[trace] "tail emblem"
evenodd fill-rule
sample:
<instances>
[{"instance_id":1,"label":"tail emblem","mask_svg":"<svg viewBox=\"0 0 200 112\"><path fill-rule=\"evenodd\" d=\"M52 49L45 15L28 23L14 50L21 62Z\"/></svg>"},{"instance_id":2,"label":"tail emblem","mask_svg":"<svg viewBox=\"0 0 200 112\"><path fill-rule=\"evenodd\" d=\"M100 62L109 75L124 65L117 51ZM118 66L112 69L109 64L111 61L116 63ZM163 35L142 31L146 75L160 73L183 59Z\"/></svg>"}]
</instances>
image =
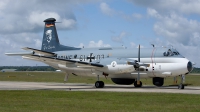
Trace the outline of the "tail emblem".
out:
<instances>
[{"instance_id":1,"label":"tail emblem","mask_svg":"<svg viewBox=\"0 0 200 112\"><path fill-rule=\"evenodd\" d=\"M49 44L52 38L52 30L47 30L46 33L46 39Z\"/></svg>"}]
</instances>

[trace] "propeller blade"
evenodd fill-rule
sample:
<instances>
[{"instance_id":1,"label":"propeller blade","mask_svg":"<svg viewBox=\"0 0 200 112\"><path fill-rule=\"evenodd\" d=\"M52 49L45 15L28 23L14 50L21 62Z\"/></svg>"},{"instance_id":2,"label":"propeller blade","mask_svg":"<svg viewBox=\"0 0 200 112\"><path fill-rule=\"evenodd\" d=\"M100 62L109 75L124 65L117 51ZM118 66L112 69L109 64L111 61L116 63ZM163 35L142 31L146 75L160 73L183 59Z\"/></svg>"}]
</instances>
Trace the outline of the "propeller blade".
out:
<instances>
[{"instance_id":1,"label":"propeller blade","mask_svg":"<svg viewBox=\"0 0 200 112\"><path fill-rule=\"evenodd\" d=\"M137 83L137 85L140 85L140 68L139 70L140 66L139 64L138 70ZM138 62L140 62L140 45L139 43L138 54Z\"/></svg>"},{"instance_id":2,"label":"propeller blade","mask_svg":"<svg viewBox=\"0 0 200 112\"><path fill-rule=\"evenodd\" d=\"M138 67L138 72L137 81L137 85L140 85L140 72Z\"/></svg>"},{"instance_id":3,"label":"propeller blade","mask_svg":"<svg viewBox=\"0 0 200 112\"><path fill-rule=\"evenodd\" d=\"M139 43L138 54L138 62L140 62L140 45Z\"/></svg>"}]
</instances>

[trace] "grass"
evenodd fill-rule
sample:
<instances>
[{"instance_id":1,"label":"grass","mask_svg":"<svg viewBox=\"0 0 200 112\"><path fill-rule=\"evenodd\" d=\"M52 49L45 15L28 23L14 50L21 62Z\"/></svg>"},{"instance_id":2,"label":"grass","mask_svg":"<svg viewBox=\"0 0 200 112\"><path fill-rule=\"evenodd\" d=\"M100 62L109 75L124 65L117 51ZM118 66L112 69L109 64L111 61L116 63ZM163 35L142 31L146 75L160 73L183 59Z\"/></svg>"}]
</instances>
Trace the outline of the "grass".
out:
<instances>
[{"instance_id":1,"label":"grass","mask_svg":"<svg viewBox=\"0 0 200 112\"><path fill-rule=\"evenodd\" d=\"M35 112L58 112L62 111L73 112L113 112L111 111L120 112L141 112L145 111L168 112L178 111L182 112L187 111L193 112L197 112L200 110L200 106L199 101L200 95L182 94L157 93L137 93L115 92L101 92L93 91L95 92L77 91L61 91L39 90L34 91L28 90L16 90L11 91L1 90L0 93L0 111L3 112L30 112L28 111ZM60 72L6 72L4 73L0 73L0 81L16 81L39 82L63 82L65 74ZM70 75L68 82L71 83L93 83L96 81L96 77L85 77ZM195 86L200 86L200 76L196 75L187 75L186 78L186 82L191 84ZM143 85L152 85L152 79L142 79ZM165 78L165 85L169 85L173 83L173 78ZM107 84L114 84L110 79L100 78Z\"/></svg>"},{"instance_id":2,"label":"grass","mask_svg":"<svg viewBox=\"0 0 200 112\"><path fill-rule=\"evenodd\" d=\"M35 82L64 82L64 80L65 74L61 72L6 72L4 73L0 73L0 81L18 81ZM66 82L71 83L93 83L98 79L95 77L79 76L70 75L68 81ZM106 83L112 83L112 81L110 80L104 79L106 78L100 78Z\"/></svg>"},{"instance_id":3,"label":"grass","mask_svg":"<svg viewBox=\"0 0 200 112\"><path fill-rule=\"evenodd\" d=\"M64 80L65 74L60 72L4 72L6 73L1 72L0 75L0 81L18 81L35 82L64 82ZM87 83L94 84L97 79L98 78L94 77L78 76L70 75L69 78L68 83ZM199 82L200 76L200 75L187 75L186 78L186 83L191 84L191 86L200 86L200 80ZM143 85L153 85L152 83L152 79L150 78L146 78L148 79L141 79ZM170 78L165 78L165 82L164 85L172 85L173 83L173 77L168 77ZM99 79L105 82L105 84L115 84L108 78L107 80L105 77L102 77ZM178 77L178 85L180 82L180 77Z\"/></svg>"},{"instance_id":4,"label":"grass","mask_svg":"<svg viewBox=\"0 0 200 112\"><path fill-rule=\"evenodd\" d=\"M3 111L16 112L26 112L30 111L37 112L44 112L42 111L51 112L59 112L63 111L72 112L113 112L111 111L120 112L146 111L167 112L173 112L171 111L181 112L188 111L193 112L197 112L200 110L200 106L199 101L200 95L177 94L157 93L137 93L103 92L97 92L63 91L51 91L45 90L47 91L0 91L0 111L5 112Z\"/></svg>"}]
</instances>

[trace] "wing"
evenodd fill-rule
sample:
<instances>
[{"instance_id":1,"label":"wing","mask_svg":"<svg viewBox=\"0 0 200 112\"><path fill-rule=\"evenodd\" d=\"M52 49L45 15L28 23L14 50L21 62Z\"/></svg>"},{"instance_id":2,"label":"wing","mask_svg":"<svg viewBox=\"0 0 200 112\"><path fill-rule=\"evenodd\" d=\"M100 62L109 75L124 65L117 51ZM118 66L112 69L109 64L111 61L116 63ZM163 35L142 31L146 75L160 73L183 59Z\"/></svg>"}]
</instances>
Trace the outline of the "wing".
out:
<instances>
[{"instance_id":1,"label":"wing","mask_svg":"<svg viewBox=\"0 0 200 112\"><path fill-rule=\"evenodd\" d=\"M106 66L98 63L85 62L77 60L67 59L63 59L57 58L57 54L50 52L48 52L36 49L26 47L21 49L28 50L29 50L29 52L25 52L13 53L5 53L6 55L11 56L22 56L22 58L32 60L38 61L46 63L59 64L65 65L69 64L73 64L78 67L104 67Z\"/></svg>"},{"instance_id":2,"label":"wing","mask_svg":"<svg viewBox=\"0 0 200 112\"><path fill-rule=\"evenodd\" d=\"M31 60L40 61L46 63L63 64L61 65L71 64L75 64L76 66L83 67L104 67L106 66L98 63L85 62L76 60L62 59L60 59L56 57L51 57L36 55L26 55L21 57L23 57L23 58Z\"/></svg>"},{"instance_id":3,"label":"wing","mask_svg":"<svg viewBox=\"0 0 200 112\"><path fill-rule=\"evenodd\" d=\"M35 53L32 51L28 52L24 52L12 53L5 53L6 55L11 56L22 56L29 55L33 55Z\"/></svg>"},{"instance_id":4,"label":"wing","mask_svg":"<svg viewBox=\"0 0 200 112\"><path fill-rule=\"evenodd\" d=\"M42 56L47 56L52 57L57 55L55 53L43 51L36 49L26 47L21 49L28 50L29 50L29 52L25 52L13 53L5 53L6 55L11 56L19 56L32 55L36 54Z\"/></svg>"},{"instance_id":5,"label":"wing","mask_svg":"<svg viewBox=\"0 0 200 112\"><path fill-rule=\"evenodd\" d=\"M31 50L34 54L46 56L51 56L49 57L53 56L56 56L56 54L51 52L48 52L36 49L27 47L21 49L27 50Z\"/></svg>"}]
</instances>

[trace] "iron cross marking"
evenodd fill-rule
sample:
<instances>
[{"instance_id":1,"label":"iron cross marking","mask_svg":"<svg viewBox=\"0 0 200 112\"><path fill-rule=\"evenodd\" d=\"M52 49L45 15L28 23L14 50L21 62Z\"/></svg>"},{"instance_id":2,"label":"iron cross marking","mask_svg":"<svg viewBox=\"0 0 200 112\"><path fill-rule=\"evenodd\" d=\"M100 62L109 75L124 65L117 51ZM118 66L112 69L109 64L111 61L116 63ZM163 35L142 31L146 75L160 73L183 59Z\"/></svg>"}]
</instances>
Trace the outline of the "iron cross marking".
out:
<instances>
[{"instance_id":1,"label":"iron cross marking","mask_svg":"<svg viewBox=\"0 0 200 112\"><path fill-rule=\"evenodd\" d=\"M95 56L93 56L93 53L91 53L89 54L91 55L86 58L90 60L89 62L92 62L92 59L95 59Z\"/></svg>"}]
</instances>

